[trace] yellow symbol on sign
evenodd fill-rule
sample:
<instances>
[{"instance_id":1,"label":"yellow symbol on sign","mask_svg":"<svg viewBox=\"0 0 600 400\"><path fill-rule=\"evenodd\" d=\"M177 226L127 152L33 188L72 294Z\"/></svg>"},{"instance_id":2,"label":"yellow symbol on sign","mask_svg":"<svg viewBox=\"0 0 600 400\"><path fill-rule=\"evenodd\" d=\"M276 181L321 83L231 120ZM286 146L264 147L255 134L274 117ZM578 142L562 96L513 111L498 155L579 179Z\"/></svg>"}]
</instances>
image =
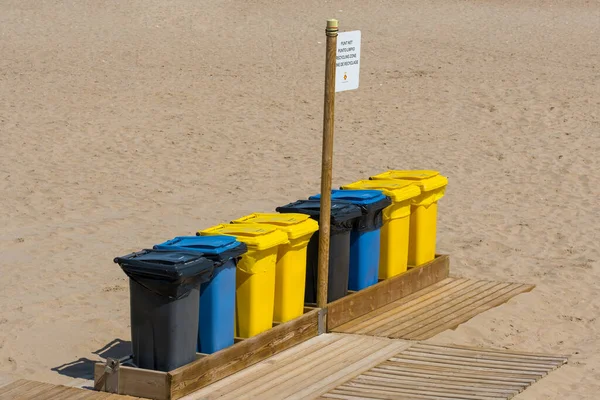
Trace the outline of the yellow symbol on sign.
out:
<instances>
[{"instance_id":1,"label":"yellow symbol on sign","mask_svg":"<svg viewBox=\"0 0 600 400\"><path fill-rule=\"evenodd\" d=\"M347 74L345 71L344 76L344 80L347 80Z\"/></svg>"}]
</instances>

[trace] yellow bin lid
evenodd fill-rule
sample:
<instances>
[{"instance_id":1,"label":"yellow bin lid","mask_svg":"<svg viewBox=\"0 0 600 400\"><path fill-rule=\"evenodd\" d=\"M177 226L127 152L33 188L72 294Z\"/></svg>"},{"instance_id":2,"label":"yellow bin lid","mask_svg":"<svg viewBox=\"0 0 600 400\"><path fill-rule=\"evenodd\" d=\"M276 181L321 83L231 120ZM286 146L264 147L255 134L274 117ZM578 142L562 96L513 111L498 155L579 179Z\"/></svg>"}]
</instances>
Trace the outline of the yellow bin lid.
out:
<instances>
[{"instance_id":1,"label":"yellow bin lid","mask_svg":"<svg viewBox=\"0 0 600 400\"><path fill-rule=\"evenodd\" d=\"M390 180L362 180L342 186L341 188L347 190L381 190L384 194L392 199L394 203L405 201L416 197L421 194L421 188L410 181Z\"/></svg>"},{"instance_id":2,"label":"yellow bin lid","mask_svg":"<svg viewBox=\"0 0 600 400\"><path fill-rule=\"evenodd\" d=\"M309 215L297 213L282 214L276 213L254 213L232 221L233 224L247 223L256 224L266 224L274 226L287 234L289 239L292 240L309 235L317 231L319 228L318 224L315 220L311 219Z\"/></svg>"},{"instance_id":3,"label":"yellow bin lid","mask_svg":"<svg viewBox=\"0 0 600 400\"><path fill-rule=\"evenodd\" d=\"M398 180L409 181L420 187L424 192L432 191L444 187L448 184L448 180L445 176L440 175L438 171L426 170L389 170L389 171L370 177L371 180Z\"/></svg>"},{"instance_id":4,"label":"yellow bin lid","mask_svg":"<svg viewBox=\"0 0 600 400\"><path fill-rule=\"evenodd\" d=\"M287 235L274 227L262 224L222 224L198 232L201 236L224 235L233 236L248 246L258 250L265 250L288 242Z\"/></svg>"}]
</instances>

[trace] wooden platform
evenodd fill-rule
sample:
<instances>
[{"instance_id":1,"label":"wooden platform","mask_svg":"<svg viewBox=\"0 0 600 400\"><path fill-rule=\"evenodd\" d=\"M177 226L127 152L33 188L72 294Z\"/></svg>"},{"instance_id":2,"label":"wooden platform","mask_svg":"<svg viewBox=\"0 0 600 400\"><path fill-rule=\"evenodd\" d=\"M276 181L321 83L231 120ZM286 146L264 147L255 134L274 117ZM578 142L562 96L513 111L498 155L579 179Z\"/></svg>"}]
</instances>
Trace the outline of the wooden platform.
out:
<instances>
[{"instance_id":1,"label":"wooden platform","mask_svg":"<svg viewBox=\"0 0 600 400\"><path fill-rule=\"evenodd\" d=\"M432 337L448 329L452 329L481 313L505 302L519 294L530 291L536 286L525 284L500 282L455 278L447 278L410 295L399 299L334 328L333 332L360 334L410 340L424 340Z\"/></svg>"},{"instance_id":2,"label":"wooden platform","mask_svg":"<svg viewBox=\"0 0 600 400\"><path fill-rule=\"evenodd\" d=\"M27 400L31 399L58 400L132 400L140 398L99 392L71 387L21 379L12 382L0 387L0 400Z\"/></svg>"},{"instance_id":3,"label":"wooden platform","mask_svg":"<svg viewBox=\"0 0 600 400\"><path fill-rule=\"evenodd\" d=\"M568 357L459 346L445 346L426 344L414 344L414 345L325 394L320 398L353 400L362 399L427 399L448 400L467 399L488 400L510 399L547 374L567 362Z\"/></svg>"},{"instance_id":4,"label":"wooden platform","mask_svg":"<svg viewBox=\"0 0 600 400\"><path fill-rule=\"evenodd\" d=\"M315 398L387 359L391 356L408 347L410 342L358 335L330 334L323 334L224 379L182 398L186 400L213 399L308 399Z\"/></svg>"}]
</instances>

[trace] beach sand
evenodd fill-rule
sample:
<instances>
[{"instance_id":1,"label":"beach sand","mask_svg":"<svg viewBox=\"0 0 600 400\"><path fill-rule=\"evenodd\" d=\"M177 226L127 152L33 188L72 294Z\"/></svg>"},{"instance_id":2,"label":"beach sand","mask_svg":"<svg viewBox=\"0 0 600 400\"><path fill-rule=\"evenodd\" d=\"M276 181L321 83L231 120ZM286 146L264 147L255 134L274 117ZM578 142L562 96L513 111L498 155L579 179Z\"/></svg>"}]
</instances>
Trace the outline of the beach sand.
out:
<instances>
[{"instance_id":1,"label":"beach sand","mask_svg":"<svg viewBox=\"0 0 600 400\"><path fill-rule=\"evenodd\" d=\"M253 212L264 211L319 192L323 94L325 19L339 18L341 30L362 30L362 64L359 90L337 94L333 185L345 184L390 169L436 169L449 177L450 185L439 209L438 251L451 254L452 275L537 284L538 288L429 341L569 354L570 362L515 398L520 399L595 399L600 391L600 173L600 3L593 1L439 1L317 2L150 0L114 1L3 0L0 9L0 373L61 384L90 373L97 351L115 339L130 340L128 284L114 257Z\"/></svg>"}]
</instances>

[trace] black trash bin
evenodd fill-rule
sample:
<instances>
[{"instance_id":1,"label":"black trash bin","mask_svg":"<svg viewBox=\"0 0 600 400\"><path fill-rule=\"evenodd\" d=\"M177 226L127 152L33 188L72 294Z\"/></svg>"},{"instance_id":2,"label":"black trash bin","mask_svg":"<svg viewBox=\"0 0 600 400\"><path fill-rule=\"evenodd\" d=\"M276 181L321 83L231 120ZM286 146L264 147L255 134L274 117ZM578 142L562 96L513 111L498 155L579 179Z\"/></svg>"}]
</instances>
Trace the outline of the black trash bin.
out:
<instances>
[{"instance_id":1,"label":"black trash bin","mask_svg":"<svg viewBox=\"0 0 600 400\"><path fill-rule=\"evenodd\" d=\"M198 334L199 302L200 284L210 280L214 263L198 252L163 250L144 250L139 252L115 258L114 262L119 264L130 279L130 293L131 331L134 363L141 368L162 371L170 371L195 360Z\"/></svg>"},{"instance_id":2,"label":"black trash bin","mask_svg":"<svg viewBox=\"0 0 600 400\"><path fill-rule=\"evenodd\" d=\"M355 220L362 216L361 208L346 201L332 201L331 212L328 288L328 303L336 300L346 295L348 290L348 284L350 257L350 233ZM305 303L316 303L316 298L318 278L318 252L320 230L311 237L307 250L307 263L305 297ZM312 219L319 221L320 215L320 200L302 200L277 208L276 211L282 213L298 213L310 215Z\"/></svg>"}]
</instances>

